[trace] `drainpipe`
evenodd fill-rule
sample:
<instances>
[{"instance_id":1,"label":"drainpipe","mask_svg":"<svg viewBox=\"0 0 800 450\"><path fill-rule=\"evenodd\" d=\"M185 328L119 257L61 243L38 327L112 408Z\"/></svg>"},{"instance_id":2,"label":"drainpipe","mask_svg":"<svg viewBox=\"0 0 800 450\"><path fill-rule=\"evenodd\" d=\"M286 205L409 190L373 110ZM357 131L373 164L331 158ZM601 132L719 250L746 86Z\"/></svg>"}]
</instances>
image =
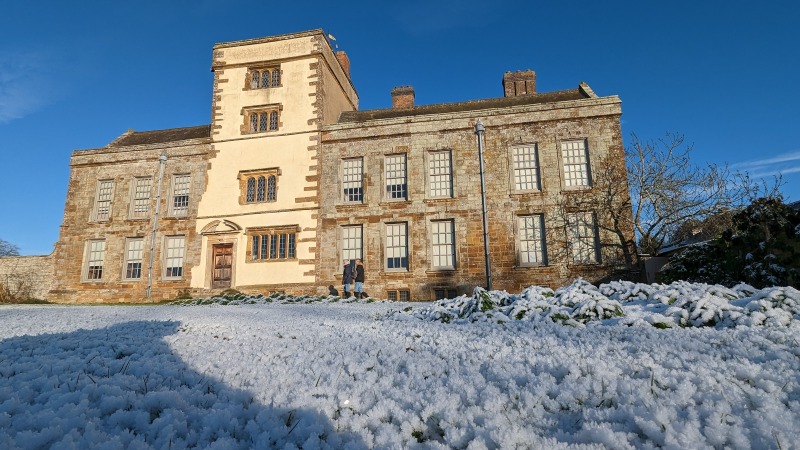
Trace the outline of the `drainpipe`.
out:
<instances>
[{"instance_id":1,"label":"drainpipe","mask_svg":"<svg viewBox=\"0 0 800 450\"><path fill-rule=\"evenodd\" d=\"M159 172L157 190L156 204L153 221L150 245L148 273L148 279L146 291L146 299L149 301L151 297L152 279L152 272L154 261L154 253L156 234L161 202L161 197L164 169L167 159L167 152L163 151L159 158Z\"/></svg>"},{"instance_id":2,"label":"drainpipe","mask_svg":"<svg viewBox=\"0 0 800 450\"><path fill-rule=\"evenodd\" d=\"M475 133L477 136L479 159L482 209L482 216L484 240L485 272L486 270L486 290L492 290L492 285L489 252L489 245L488 226L486 200L486 192L484 171L483 142L485 128L479 118L475 126Z\"/></svg>"}]
</instances>

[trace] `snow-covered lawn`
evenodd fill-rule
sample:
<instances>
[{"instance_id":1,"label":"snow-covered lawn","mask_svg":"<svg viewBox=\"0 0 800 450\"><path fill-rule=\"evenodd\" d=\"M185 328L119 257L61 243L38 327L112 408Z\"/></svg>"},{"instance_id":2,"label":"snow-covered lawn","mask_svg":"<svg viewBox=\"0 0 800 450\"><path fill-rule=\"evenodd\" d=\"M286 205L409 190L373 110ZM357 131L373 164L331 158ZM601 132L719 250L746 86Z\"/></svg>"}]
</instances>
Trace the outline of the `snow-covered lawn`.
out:
<instances>
[{"instance_id":1,"label":"snow-covered lawn","mask_svg":"<svg viewBox=\"0 0 800 450\"><path fill-rule=\"evenodd\" d=\"M605 292L601 298L579 286L583 295L558 293L555 307L541 304L552 295L542 290L511 298L494 293L482 310L480 294L437 304L333 303L131 307L65 306L0 306L0 448L304 448L715 448L798 448L800 437L800 326L797 316L747 310L754 299L720 306L705 292L694 301L706 309L681 306L688 292L662 298L627 286L625 299ZM627 316L584 321L579 318L616 308L605 302L620 302ZM679 328L704 315L712 317L717 327ZM575 317L559 317L569 303Z\"/></svg>"}]
</instances>

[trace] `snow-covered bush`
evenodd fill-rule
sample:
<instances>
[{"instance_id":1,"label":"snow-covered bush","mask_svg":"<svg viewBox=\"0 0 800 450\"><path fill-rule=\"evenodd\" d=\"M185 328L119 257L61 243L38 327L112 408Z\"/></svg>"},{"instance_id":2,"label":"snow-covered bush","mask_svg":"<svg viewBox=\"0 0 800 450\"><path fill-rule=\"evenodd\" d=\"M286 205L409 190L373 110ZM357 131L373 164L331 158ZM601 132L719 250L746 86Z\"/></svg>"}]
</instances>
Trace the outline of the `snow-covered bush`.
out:
<instances>
[{"instance_id":1,"label":"snow-covered bush","mask_svg":"<svg viewBox=\"0 0 800 450\"><path fill-rule=\"evenodd\" d=\"M605 284L601 284L598 289L602 294L610 299L616 300L622 303L637 300L645 300L664 286L657 284L649 284L637 283L629 281L612 281Z\"/></svg>"},{"instance_id":2,"label":"snow-covered bush","mask_svg":"<svg viewBox=\"0 0 800 450\"><path fill-rule=\"evenodd\" d=\"M632 326L639 324L662 328L697 327L730 328L740 326L790 326L800 320L800 291L790 287L758 289L744 283L730 289L723 286L681 281L669 284L646 284L618 281L595 286L580 278L572 283L555 291L537 286L528 287L517 296L503 291L488 291L477 287L472 295L437 301L431 305L390 312L386 317L401 320L415 319L448 323L486 322L503 324L512 321L530 322L549 321L576 327L598 324L612 325L617 324Z\"/></svg>"},{"instance_id":3,"label":"snow-covered bush","mask_svg":"<svg viewBox=\"0 0 800 450\"><path fill-rule=\"evenodd\" d=\"M453 299L440 300L429 306L406 311L389 313L390 317L410 316L423 320L450 323L488 322L505 323L512 320L523 321L534 321L547 320L573 326L580 326L588 322L622 316L624 313L619 302L609 299L601 294L596 287L582 279L578 279L574 283L555 292L548 288L532 286L515 295L502 291L488 291L479 287L475 288L472 296L463 295Z\"/></svg>"}]
</instances>

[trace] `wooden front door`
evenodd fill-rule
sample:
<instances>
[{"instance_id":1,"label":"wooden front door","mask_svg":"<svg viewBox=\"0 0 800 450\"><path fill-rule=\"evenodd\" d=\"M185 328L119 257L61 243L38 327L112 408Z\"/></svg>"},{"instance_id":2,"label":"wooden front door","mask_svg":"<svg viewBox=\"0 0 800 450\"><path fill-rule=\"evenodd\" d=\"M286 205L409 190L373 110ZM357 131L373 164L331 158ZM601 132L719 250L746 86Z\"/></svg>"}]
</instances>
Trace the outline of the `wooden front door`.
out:
<instances>
[{"instance_id":1,"label":"wooden front door","mask_svg":"<svg viewBox=\"0 0 800 450\"><path fill-rule=\"evenodd\" d=\"M213 265L212 288L215 289L226 289L231 287L232 269L232 244L213 245Z\"/></svg>"}]
</instances>

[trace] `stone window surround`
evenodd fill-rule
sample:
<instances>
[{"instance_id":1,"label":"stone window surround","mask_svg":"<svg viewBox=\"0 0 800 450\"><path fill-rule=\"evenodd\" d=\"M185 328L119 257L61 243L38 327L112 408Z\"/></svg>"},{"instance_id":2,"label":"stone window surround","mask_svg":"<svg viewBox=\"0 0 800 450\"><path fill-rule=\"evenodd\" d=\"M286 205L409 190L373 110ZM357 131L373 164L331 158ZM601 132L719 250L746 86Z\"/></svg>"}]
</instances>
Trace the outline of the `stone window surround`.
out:
<instances>
[{"instance_id":1,"label":"stone window surround","mask_svg":"<svg viewBox=\"0 0 800 450\"><path fill-rule=\"evenodd\" d=\"M114 179L99 179L96 183L95 191L90 218L90 222L107 222L111 220L114 193L116 184ZM102 215L99 213L101 201L103 203L107 202L107 211ZM108 188L108 193L104 195L103 191ZM107 182L107 188L105 185Z\"/></svg>"},{"instance_id":2,"label":"stone window surround","mask_svg":"<svg viewBox=\"0 0 800 450\"><path fill-rule=\"evenodd\" d=\"M565 191L576 190L584 190L591 189L593 185L592 176L592 158L590 157L591 139L587 136L581 136L579 135L574 137L565 137L557 139L556 143L558 155L558 164L561 183L561 189ZM586 160L587 184L583 185L576 185L568 186L566 178L564 156L564 151L561 144L582 141Z\"/></svg>"},{"instance_id":3,"label":"stone window surround","mask_svg":"<svg viewBox=\"0 0 800 450\"><path fill-rule=\"evenodd\" d=\"M392 301L411 301L410 290L407 288L392 288L386 290L386 298Z\"/></svg>"},{"instance_id":4,"label":"stone window surround","mask_svg":"<svg viewBox=\"0 0 800 450\"><path fill-rule=\"evenodd\" d=\"M548 265L547 248L547 239L546 216L541 212L524 212L515 214L515 221L514 225L515 233L516 261L517 267L521 268L542 267ZM522 231L520 222L523 217L530 217L533 216L538 216L541 236L539 242L542 261L530 263L525 263L521 262L520 254L521 250L521 243Z\"/></svg>"},{"instance_id":5,"label":"stone window surround","mask_svg":"<svg viewBox=\"0 0 800 450\"><path fill-rule=\"evenodd\" d=\"M340 159L339 170L339 190L338 203L345 205L355 205L364 204L366 198L365 193L365 159L362 155L358 157L349 157ZM361 195L361 201L347 201L344 192L346 180L345 181L346 170L345 165L347 161L356 161L360 161L361 167L361 177L360 181Z\"/></svg>"},{"instance_id":6,"label":"stone window surround","mask_svg":"<svg viewBox=\"0 0 800 450\"><path fill-rule=\"evenodd\" d=\"M106 277L107 271L106 269L105 258L107 251L107 240L103 238L92 238L86 240L84 246L84 251L81 275L81 281L87 283L99 283L107 281ZM93 261L99 261L103 264L99 266L96 265L91 267L99 267L100 273L98 277L90 279L90 265ZM102 259L97 259L91 260L93 252L99 252ZM93 248L93 244L102 242L102 248ZM97 254L93 257L97 258Z\"/></svg>"},{"instance_id":7,"label":"stone window surround","mask_svg":"<svg viewBox=\"0 0 800 450\"><path fill-rule=\"evenodd\" d=\"M511 194L540 193L543 191L543 179L541 171L541 165L540 150L538 142L526 142L510 145L508 149L509 185ZM517 184L515 175L514 152L516 149L525 147L532 147L534 152L534 158L536 174L536 178L535 182L538 188L530 189L517 189Z\"/></svg>"},{"instance_id":8,"label":"stone window surround","mask_svg":"<svg viewBox=\"0 0 800 450\"><path fill-rule=\"evenodd\" d=\"M458 264L458 241L456 237L457 231L457 225L455 220L451 218L440 218L428 220L428 223L430 259L430 271L437 272L444 272L457 270ZM441 223L450 223L450 237L452 241L449 245L452 254L450 257L450 265L442 266L437 266L435 262L434 248L437 244L434 243L434 225L437 225ZM449 244L438 244L439 245L447 245Z\"/></svg>"},{"instance_id":9,"label":"stone window surround","mask_svg":"<svg viewBox=\"0 0 800 450\"><path fill-rule=\"evenodd\" d=\"M275 88L283 86L283 72L279 64L266 64L262 65L256 65L248 66L244 82L244 91L258 90ZM258 72L263 80L263 71L267 70L270 74L270 82L268 87L263 87L260 81L258 88L253 88L251 83L253 72ZM273 84L274 78L273 72L277 69L279 76L278 82L277 86Z\"/></svg>"},{"instance_id":10,"label":"stone window surround","mask_svg":"<svg viewBox=\"0 0 800 450\"><path fill-rule=\"evenodd\" d=\"M128 237L124 239L125 245L123 252L122 280L127 281L141 281L144 275L145 247L145 237L139 236L137 237ZM132 261L136 261L136 259L132 260L130 256L131 251L130 246L131 243L137 241L141 243L141 247L138 251L140 254L138 261L140 265L139 268L139 277L132 278L128 276L128 264ZM136 252L138 250L135 249L132 251Z\"/></svg>"},{"instance_id":11,"label":"stone window surround","mask_svg":"<svg viewBox=\"0 0 800 450\"><path fill-rule=\"evenodd\" d=\"M131 181L130 186L130 200L128 220L148 220L150 216L153 198L152 194L153 186L153 177L149 175L144 175L142 176L134 176ZM139 189L139 182L149 181L147 197L139 197L139 194L145 191ZM145 200L147 209L146 211L137 214L137 200Z\"/></svg>"},{"instance_id":12,"label":"stone window surround","mask_svg":"<svg viewBox=\"0 0 800 450\"><path fill-rule=\"evenodd\" d=\"M344 238L343 228L350 227L361 227L361 259L366 265L367 261L367 256L366 249L364 246L364 236L367 231L366 228L367 222L363 223L345 223L337 224L336 229L336 249L337 261L334 270L334 275L341 276L343 272L344 252L343 240Z\"/></svg>"},{"instance_id":13,"label":"stone window surround","mask_svg":"<svg viewBox=\"0 0 800 450\"><path fill-rule=\"evenodd\" d=\"M455 167L452 149L446 148L430 149L424 153L425 159L425 196L426 200L443 200L455 198ZM450 170L449 177L450 187L450 191L449 195L441 196L435 196L431 195L432 186L430 170L433 161L432 154L437 153L442 153L447 152L449 156Z\"/></svg>"},{"instance_id":14,"label":"stone window surround","mask_svg":"<svg viewBox=\"0 0 800 450\"><path fill-rule=\"evenodd\" d=\"M599 242L599 229L596 214L592 211L577 210L567 212L565 227L568 256L567 264L570 266L590 266L599 265L601 261ZM574 256L574 248L575 242L572 227L578 223L576 221L579 215L584 217L590 217L591 221L591 228L592 236L578 236L578 240L587 240L591 238L594 256L593 260L576 260ZM581 245L585 243L580 242L577 244Z\"/></svg>"},{"instance_id":15,"label":"stone window surround","mask_svg":"<svg viewBox=\"0 0 800 450\"><path fill-rule=\"evenodd\" d=\"M279 167L273 167L269 168L255 169L241 171L238 173L237 178L239 182L240 190L238 201L240 205L254 205L264 203L273 203L277 201L280 176L282 172ZM270 176L275 176L275 201L266 201L267 194L265 190L265 200L261 202L256 201L252 202L247 202L247 182L248 178L254 178L257 180L259 176L264 176L267 184Z\"/></svg>"},{"instance_id":16,"label":"stone window surround","mask_svg":"<svg viewBox=\"0 0 800 450\"><path fill-rule=\"evenodd\" d=\"M409 182L409 159L407 151L394 151L383 155L382 162L382 201L387 202L406 202L410 201ZM388 158L403 156L404 172L405 197L401 198L391 198L387 189L390 185L388 184L387 163Z\"/></svg>"},{"instance_id":17,"label":"stone window surround","mask_svg":"<svg viewBox=\"0 0 800 450\"><path fill-rule=\"evenodd\" d=\"M170 175L170 187L167 208L167 216L175 218L184 218L189 216L190 205L192 196L192 173L174 173ZM188 189L185 195L187 196L187 204L184 211L183 207L182 207L176 211L175 203L176 197L176 180L180 177L188 177L188 181L187 183Z\"/></svg>"},{"instance_id":18,"label":"stone window surround","mask_svg":"<svg viewBox=\"0 0 800 450\"><path fill-rule=\"evenodd\" d=\"M298 251L297 246L300 229L299 225L287 225L283 226L276 226L254 227L246 228L245 232L247 239L247 248L245 256L245 264L253 264L272 262L296 261L298 259L297 255ZM287 235L286 244L286 251L287 257L280 258L276 249L276 258L265 258L253 259L253 255L252 251L253 245L253 237L256 236L266 236L264 235L274 236ZM288 257L289 251L289 234L295 235L294 257ZM279 246L279 237L275 239Z\"/></svg>"},{"instance_id":19,"label":"stone window surround","mask_svg":"<svg viewBox=\"0 0 800 450\"><path fill-rule=\"evenodd\" d=\"M344 260L347 259L344 254L345 250L344 240L345 242L345 228L358 229L360 244L359 253L362 260L364 259L364 224L346 224L338 227L337 232L338 236L337 237L337 255L339 255L339 261L343 264ZM337 273L341 273L343 267L337 267ZM357 259L357 257L349 259Z\"/></svg>"},{"instance_id":20,"label":"stone window surround","mask_svg":"<svg viewBox=\"0 0 800 450\"><path fill-rule=\"evenodd\" d=\"M283 105L278 103L272 103L270 104L258 105L243 107L240 113L244 119L240 129L241 135L252 135L277 132L282 128L283 124L281 120ZM267 126L267 130L254 132L250 130L250 115L253 114L267 113L268 115L273 112L277 112L278 120L277 128L273 130L269 129L269 123Z\"/></svg>"},{"instance_id":21,"label":"stone window surround","mask_svg":"<svg viewBox=\"0 0 800 450\"><path fill-rule=\"evenodd\" d=\"M162 280L167 281L176 281L183 280L185 276L186 253L187 247L187 240L185 235L164 235L163 240L162 263L163 267L162 272ZM173 249L181 248L182 253L180 257L172 256L169 255L170 246L170 239L182 238L183 242L181 247L173 247ZM181 263L180 267L182 273L178 276L167 276L167 269L179 267L177 266L168 266L170 259L180 259Z\"/></svg>"},{"instance_id":22,"label":"stone window surround","mask_svg":"<svg viewBox=\"0 0 800 450\"><path fill-rule=\"evenodd\" d=\"M382 222L382 230L381 235L383 256L381 265L384 272L387 273L408 273L411 269L411 255L409 230L413 227L410 226L410 221L394 220ZM388 251L390 247L388 245L388 227L397 225L404 225L405 239L405 249L406 267L390 268L388 266ZM395 247L399 249L403 247Z\"/></svg>"}]
</instances>

